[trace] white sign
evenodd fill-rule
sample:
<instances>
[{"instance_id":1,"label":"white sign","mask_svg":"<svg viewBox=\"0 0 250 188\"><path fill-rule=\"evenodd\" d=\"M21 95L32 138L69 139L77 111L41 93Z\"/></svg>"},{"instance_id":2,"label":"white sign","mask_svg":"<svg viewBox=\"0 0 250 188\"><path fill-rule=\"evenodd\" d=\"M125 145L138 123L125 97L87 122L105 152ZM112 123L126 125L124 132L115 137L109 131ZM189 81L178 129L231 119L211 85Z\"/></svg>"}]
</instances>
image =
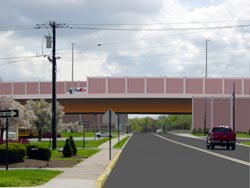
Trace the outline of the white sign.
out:
<instances>
[{"instance_id":1,"label":"white sign","mask_svg":"<svg viewBox=\"0 0 250 188\"><path fill-rule=\"evenodd\" d=\"M18 110L1 110L0 113L0 117L6 117L4 118L9 117L18 117Z\"/></svg>"},{"instance_id":2,"label":"white sign","mask_svg":"<svg viewBox=\"0 0 250 188\"><path fill-rule=\"evenodd\" d=\"M113 124L117 125L118 123L118 117L116 113L111 110L113 109L109 109L103 116L103 123L105 124L109 124L109 111L111 111L111 124Z\"/></svg>"}]
</instances>

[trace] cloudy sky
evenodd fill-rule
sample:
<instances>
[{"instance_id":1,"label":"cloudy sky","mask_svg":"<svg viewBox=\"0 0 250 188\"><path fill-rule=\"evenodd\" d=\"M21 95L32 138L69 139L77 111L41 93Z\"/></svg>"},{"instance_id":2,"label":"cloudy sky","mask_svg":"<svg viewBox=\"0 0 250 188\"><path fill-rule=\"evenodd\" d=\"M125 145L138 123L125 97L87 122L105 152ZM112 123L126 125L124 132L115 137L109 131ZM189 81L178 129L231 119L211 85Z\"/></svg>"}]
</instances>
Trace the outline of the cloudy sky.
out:
<instances>
[{"instance_id":1,"label":"cloudy sky","mask_svg":"<svg viewBox=\"0 0 250 188\"><path fill-rule=\"evenodd\" d=\"M46 81L51 80L51 64L45 56L51 56L51 49L46 48L45 36L52 35L51 28L47 27L52 20L59 24L57 31L57 54L60 58L57 62L58 66L57 77L60 81L72 80L72 43L74 43L74 80L86 80L86 76L124 76L139 77L143 76L154 77L166 76L171 77L201 77L205 76L206 39L207 39L208 77L249 77L250 55L250 0L244 0L122 0L11 0L0 0L0 77L2 81ZM37 23L40 29L36 29Z\"/></svg>"}]
</instances>

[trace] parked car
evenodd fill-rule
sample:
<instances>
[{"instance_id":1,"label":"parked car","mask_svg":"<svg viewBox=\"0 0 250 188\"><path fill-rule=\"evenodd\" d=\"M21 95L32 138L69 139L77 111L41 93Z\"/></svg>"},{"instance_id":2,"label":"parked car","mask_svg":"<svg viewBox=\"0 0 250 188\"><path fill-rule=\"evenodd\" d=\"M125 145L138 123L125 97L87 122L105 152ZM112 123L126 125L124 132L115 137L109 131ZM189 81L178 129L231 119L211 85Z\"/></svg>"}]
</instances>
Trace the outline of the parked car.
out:
<instances>
[{"instance_id":1,"label":"parked car","mask_svg":"<svg viewBox=\"0 0 250 188\"><path fill-rule=\"evenodd\" d=\"M232 150L235 150L236 144L236 133L232 131L232 130L230 127L226 126L219 126L211 128L207 137L207 149L211 149L210 148L213 150L217 145L222 146L226 146L228 151L229 150L231 145Z\"/></svg>"},{"instance_id":2,"label":"parked car","mask_svg":"<svg viewBox=\"0 0 250 188\"><path fill-rule=\"evenodd\" d=\"M97 132L96 135L97 138L105 137L109 137L109 133L107 132L100 131L102 132ZM111 136L112 138L112 135Z\"/></svg>"}]
</instances>

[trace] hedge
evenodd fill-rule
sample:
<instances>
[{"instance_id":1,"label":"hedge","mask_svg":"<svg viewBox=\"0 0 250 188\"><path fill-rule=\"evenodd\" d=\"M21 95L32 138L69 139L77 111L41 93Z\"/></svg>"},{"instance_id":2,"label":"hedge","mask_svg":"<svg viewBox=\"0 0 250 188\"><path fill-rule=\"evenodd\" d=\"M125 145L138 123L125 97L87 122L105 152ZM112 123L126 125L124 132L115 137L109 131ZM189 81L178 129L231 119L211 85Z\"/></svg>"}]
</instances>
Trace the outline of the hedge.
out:
<instances>
[{"instance_id":1,"label":"hedge","mask_svg":"<svg viewBox=\"0 0 250 188\"><path fill-rule=\"evenodd\" d=\"M23 162L26 154L26 149L24 145L19 143L9 143L8 146L8 162L10 163L19 162ZM6 144L2 144L1 146L0 144L0 161L1 163L5 163L6 159Z\"/></svg>"},{"instance_id":2,"label":"hedge","mask_svg":"<svg viewBox=\"0 0 250 188\"><path fill-rule=\"evenodd\" d=\"M27 150L27 154L28 158L32 159L45 160L49 160L51 157L51 150L47 148L43 148L36 145L28 145L26 146Z\"/></svg>"}]
</instances>

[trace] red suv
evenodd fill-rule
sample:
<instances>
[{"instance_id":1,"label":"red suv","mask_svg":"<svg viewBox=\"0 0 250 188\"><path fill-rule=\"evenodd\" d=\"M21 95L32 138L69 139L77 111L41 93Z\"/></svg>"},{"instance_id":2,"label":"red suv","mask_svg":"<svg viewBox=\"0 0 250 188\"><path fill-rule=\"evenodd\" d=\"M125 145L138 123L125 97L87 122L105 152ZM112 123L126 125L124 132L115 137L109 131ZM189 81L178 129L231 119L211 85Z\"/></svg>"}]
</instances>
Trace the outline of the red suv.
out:
<instances>
[{"instance_id":1,"label":"red suv","mask_svg":"<svg viewBox=\"0 0 250 188\"><path fill-rule=\"evenodd\" d=\"M207 149L211 149L210 148L213 150L216 145L225 146L227 147L227 150L229 150L231 145L232 150L235 150L236 144L236 133L232 131L232 130L230 127L226 126L219 126L211 128L207 137Z\"/></svg>"}]
</instances>

